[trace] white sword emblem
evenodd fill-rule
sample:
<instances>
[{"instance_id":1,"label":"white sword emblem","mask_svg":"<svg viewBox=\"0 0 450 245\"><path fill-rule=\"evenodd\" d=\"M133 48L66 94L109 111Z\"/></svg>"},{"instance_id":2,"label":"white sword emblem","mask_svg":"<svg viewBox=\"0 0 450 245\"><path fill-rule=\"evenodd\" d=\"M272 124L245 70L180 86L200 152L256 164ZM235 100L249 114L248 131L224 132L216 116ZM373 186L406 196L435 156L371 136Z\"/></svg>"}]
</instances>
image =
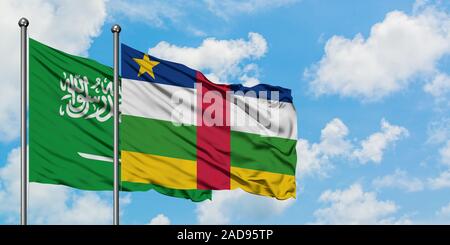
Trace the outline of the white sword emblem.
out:
<instances>
[{"instance_id":1,"label":"white sword emblem","mask_svg":"<svg viewBox=\"0 0 450 245\"><path fill-rule=\"evenodd\" d=\"M77 152L80 156L87 159L100 161L109 162L113 163L113 158L111 157L102 156L93 154L78 152ZM120 162L120 159L119 160Z\"/></svg>"}]
</instances>

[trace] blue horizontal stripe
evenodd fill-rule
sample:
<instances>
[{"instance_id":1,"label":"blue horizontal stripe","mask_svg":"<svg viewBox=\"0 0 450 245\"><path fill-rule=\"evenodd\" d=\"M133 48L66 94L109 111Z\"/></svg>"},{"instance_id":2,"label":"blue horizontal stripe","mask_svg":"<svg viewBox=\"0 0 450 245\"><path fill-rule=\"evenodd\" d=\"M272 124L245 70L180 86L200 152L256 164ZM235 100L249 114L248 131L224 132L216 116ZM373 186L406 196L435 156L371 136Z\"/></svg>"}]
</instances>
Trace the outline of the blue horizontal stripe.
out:
<instances>
[{"instance_id":1,"label":"blue horizontal stripe","mask_svg":"<svg viewBox=\"0 0 450 245\"><path fill-rule=\"evenodd\" d=\"M259 98L263 98L269 100L279 101L292 103L293 98L292 100L291 90L286 88L264 84L259 84L252 87L246 87L240 84L232 84L228 86L230 86L230 90L235 92L243 92L246 96ZM274 93L273 95L272 92L278 92L278 98L274 97Z\"/></svg>"},{"instance_id":2,"label":"blue horizontal stripe","mask_svg":"<svg viewBox=\"0 0 450 245\"><path fill-rule=\"evenodd\" d=\"M165 84L176 86L195 88L196 76L197 71L181 64L160 59L150 55L149 54L150 60L161 62L153 68L155 78L151 77L147 72L138 76L139 70L139 64L135 62L134 58L141 59L143 58L145 54L122 43L121 48L121 56L122 54L121 64L122 78ZM251 87L246 87L240 84L232 84L228 86L232 92L241 92L250 97L263 98L269 100L279 101L292 103L292 98L290 89L265 84L261 84ZM272 92L278 92L278 98L275 98Z\"/></svg>"},{"instance_id":3,"label":"blue horizontal stripe","mask_svg":"<svg viewBox=\"0 0 450 245\"><path fill-rule=\"evenodd\" d=\"M150 55L148 55L152 61L156 61L161 62L153 68L153 72L156 78L151 77L147 72L138 76L139 68L140 68L139 64L134 61L133 58L142 59L145 54L126 45L122 43L121 48L121 64L122 78L165 84L184 87L194 88L196 80L196 71L184 65L160 59Z\"/></svg>"}]
</instances>

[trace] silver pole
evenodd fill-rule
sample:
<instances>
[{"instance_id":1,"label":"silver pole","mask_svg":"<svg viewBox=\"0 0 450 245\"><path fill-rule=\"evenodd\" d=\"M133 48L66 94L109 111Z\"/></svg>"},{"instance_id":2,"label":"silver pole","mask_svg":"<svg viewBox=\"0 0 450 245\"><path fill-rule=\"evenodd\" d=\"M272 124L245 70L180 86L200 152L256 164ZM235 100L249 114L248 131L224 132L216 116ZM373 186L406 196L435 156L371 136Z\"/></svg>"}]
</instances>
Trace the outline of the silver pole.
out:
<instances>
[{"instance_id":1,"label":"silver pole","mask_svg":"<svg viewBox=\"0 0 450 245\"><path fill-rule=\"evenodd\" d=\"M119 34L121 30L120 26L116 24L111 29L113 36L114 62L113 60L114 66L114 110L113 114L114 120L114 178L113 201L113 225L119 225L119 170Z\"/></svg>"},{"instance_id":2,"label":"silver pole","mask_svg":"<svg viewBox=\"0 0 450 245\"><path fill-rule=\"evenodd\" d=\"M27 87L28 79L27 74L28 70L27 65L27 28L30 22L25 18L21 18L18 23L20 27L21 31L21 198L20 202L21 206L20 211L20 225L27 225L27 199L28 183L27 148Z\"/></svg>"}]
</instances>

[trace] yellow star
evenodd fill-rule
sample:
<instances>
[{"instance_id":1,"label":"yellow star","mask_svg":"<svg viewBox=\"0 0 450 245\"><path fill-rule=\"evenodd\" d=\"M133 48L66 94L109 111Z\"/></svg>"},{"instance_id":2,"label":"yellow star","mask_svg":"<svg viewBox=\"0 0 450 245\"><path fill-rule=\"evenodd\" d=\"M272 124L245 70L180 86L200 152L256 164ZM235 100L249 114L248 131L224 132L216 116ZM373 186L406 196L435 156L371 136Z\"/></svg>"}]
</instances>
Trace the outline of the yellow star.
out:
<instances>
[{"instance_id":1,"label":"yellow star","mask_svg":"<svg viewBox=\"0 0 450 245\"><path fill-rule=\"evenodd\" d=\"M134 61L139 64L140 68L138 74L138 76L141 76L142 74L147 73L154 79L155 79L155 74L154 76L153 68L161 62L159 62L150 60L149 56L146 54L143 55L145 56L141 59L133 58Z\"/></svg>"}]
</instances>

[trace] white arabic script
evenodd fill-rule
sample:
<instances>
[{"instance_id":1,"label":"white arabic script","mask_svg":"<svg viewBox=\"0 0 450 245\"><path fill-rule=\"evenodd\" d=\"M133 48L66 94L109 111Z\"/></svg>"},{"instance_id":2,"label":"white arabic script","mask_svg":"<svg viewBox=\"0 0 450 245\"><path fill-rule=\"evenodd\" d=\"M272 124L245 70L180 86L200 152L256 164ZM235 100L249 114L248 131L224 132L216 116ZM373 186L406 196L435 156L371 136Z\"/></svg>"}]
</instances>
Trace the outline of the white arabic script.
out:
<instances>
[{"instance_id":1,"label":"white arabic script","mask_svg":"<svg viewBox=\"0 0 450 245\"><path fill-rule=\"evenodd\" d=\"M60 89L67 93L61 98L62 104L59 109L59 114L62 116L66 115L72 118L80 118L89 119L94 118L100 122L104 122L113 116L112 108L113 106L113 83L106 78L95 78L95 84L90 84L86 76L74 75L63 72L63 77L60 81Z\"/></svg>"}]
</instances>

